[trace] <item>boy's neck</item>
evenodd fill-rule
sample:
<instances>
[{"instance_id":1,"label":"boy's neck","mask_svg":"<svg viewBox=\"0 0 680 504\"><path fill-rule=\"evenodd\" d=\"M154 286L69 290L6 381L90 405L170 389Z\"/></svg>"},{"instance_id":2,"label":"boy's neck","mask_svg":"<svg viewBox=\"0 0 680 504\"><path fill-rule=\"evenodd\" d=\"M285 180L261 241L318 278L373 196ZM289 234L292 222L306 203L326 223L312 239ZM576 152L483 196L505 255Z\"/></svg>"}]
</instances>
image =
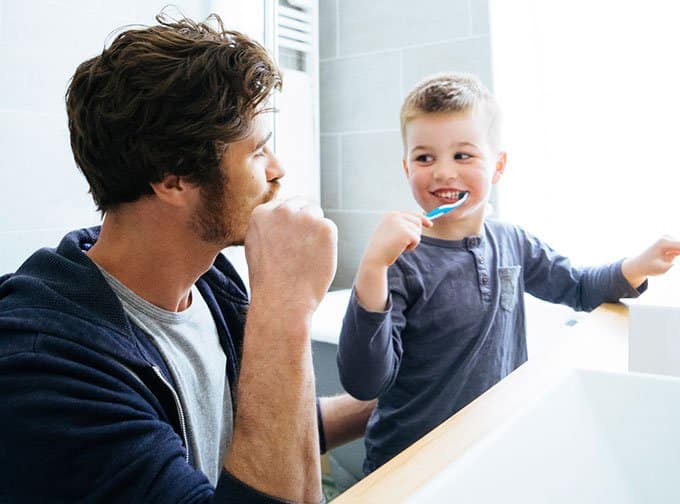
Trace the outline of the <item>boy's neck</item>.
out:
<instances>
[{"instance_id":1,"label":"boy's neck","mask_svg":"<svg viewBox=\"0 0 680 504\"><path fill-rule=\"evenodd\" d=\"M484 219L449 221L448 222L445 216L434 221L434 226L431 228L423 228L422 235L443 240L459 241L471 236L481 236L484 224Z\"/></svg>"}]
</instances>

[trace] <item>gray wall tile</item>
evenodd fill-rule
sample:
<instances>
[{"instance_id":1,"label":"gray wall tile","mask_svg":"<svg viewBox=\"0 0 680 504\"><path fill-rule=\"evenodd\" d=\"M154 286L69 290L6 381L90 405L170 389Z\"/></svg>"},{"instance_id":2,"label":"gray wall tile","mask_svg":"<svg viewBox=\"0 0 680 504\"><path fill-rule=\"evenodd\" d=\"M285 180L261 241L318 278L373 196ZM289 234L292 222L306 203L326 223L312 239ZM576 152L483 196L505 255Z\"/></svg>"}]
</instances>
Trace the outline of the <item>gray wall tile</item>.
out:
<instances>
[{"instance_id":1,"label":"gray wall tile","mask_svg":"<svg viewBox=\"0 0 680 504\"><path fill-rule=\"evenodd\" d=\"M402 148L399 130L399 111L403 98L413 85L427 75L444 71L463 71L476 74L492 89L491 57L488 30L488 0L351 0L322 0L321 22L327 24L335 18L337 33L332 27L320 31L324 53L320 69L322 185L323 205L326 213L339 226L339 263L334 288L350 287L361 256L371 233L386 210L418 210L401 167ZM335 141L341 139L340 148Z\"/></svg>"},{"instance_id":2,"label":"gray wall tile","mask_svg":"<svg viewBox=\"0 0 680 504\"><path fill-rule=\"evenodd\" d=\"M398 113L401 100L398 83L400 79L400 57L398 52L326 61L320 64L320 125L322 133L398 128Z\"/></svg>"},{"instance_id":3,"label":"gray wall tile","mask_svg":"<svg viewBox=\"0 0 680 504\"><path fill-rule=\"evenodd\" d=\"M477 38L403 50L403 91L404 95L421 79L433 73L446 71L467 72L475 74L492 90L492 86L490 42L488 37Z\"/></svg>"},{"instance_id":4,"label":"gray wall tile","mask_svg":"<svg viewBox=\"0 0 680 504\"><path fill-rule=\"evenodd\" d=\"M406 177L402 168L402 146L400 133L396 130L392 132L344 135L342 139L342 208L360 210L404 210L413 208L413 201Z\"/></svg>"},{"instance_id":5,"label":"gray wall tile","mask_svg":"<svg viewBox=\"0 0 680 504\"><path fill-rule=\"evenodd\" d=\"M469 0L470 4L471 31L471 35L487 35L490 33L489 12L489 4L488 0Z\"/></svg>"},{"instance_id":6,"label":"gray wall tile","mask_svg":"<svg viewBox=\"0 0 680 504\"><path fill-rule=\"evenodd\" d=\"M469 34L469 21L468 0L420 0L416 2L412 0L339 0L339 55L347 55L403 47L407 45L431 43L463 37Z\"/></svg>"},{"instance_id":7,"label":"gray wall tile","mask_svg":"<svg viewBox=\"0 0 680 504\"><path fill-rule=\"evenodd\" d=\"M377 226L383 214L379 212L358 212L332 211L325 213L327 217L336 223L338 230L338 266L335 278L332 284L331 289L351 288L360 259L371 235Z\"/></svg>"},{"instance_id":8,"label":"gray wall tile","mask_svg":"<svg viewBox=\"0 0 680 504\"><path fill-rule=\"evenodd\" d=\"M323 59L337 56L337 4L338 0L321 0L319 3L319 57Z\"/></svg>"},{"instance_id":9,"label":"gray wall tile","mask_svg":"<svg viewBox=\"0 0 680 504\"><path fill-rule=\"evenodd\" d=\"M320 145L321 157L320 161L321 175L321 203L323 208L337 209L341 207L340 192L341 185L340 178L340 171L341 167L340 162L340 139L339 135L322 135L320 141Z\"/></svg>"}]
</instances>

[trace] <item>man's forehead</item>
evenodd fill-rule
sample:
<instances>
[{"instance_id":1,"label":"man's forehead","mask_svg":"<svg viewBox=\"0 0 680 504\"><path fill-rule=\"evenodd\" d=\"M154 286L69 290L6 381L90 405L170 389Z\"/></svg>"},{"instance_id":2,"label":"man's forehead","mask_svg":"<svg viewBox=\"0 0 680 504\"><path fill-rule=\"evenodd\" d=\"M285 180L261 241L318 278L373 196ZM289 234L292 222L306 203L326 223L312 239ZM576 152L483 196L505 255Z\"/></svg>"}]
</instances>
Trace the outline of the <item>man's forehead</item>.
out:
<instances>
[{"instance_id":1,"label":"man's forehead","mask_svg":"<svg viewBox=\"0 0 680 504\"><path fill-rule=\"evenodd\" d=\"M253 124L253 130L252 132L254 137L260 137L267 134L270 132L274 131L274 114L271 112L263 112L256 115Z\"/></svg>"}]
</instances>

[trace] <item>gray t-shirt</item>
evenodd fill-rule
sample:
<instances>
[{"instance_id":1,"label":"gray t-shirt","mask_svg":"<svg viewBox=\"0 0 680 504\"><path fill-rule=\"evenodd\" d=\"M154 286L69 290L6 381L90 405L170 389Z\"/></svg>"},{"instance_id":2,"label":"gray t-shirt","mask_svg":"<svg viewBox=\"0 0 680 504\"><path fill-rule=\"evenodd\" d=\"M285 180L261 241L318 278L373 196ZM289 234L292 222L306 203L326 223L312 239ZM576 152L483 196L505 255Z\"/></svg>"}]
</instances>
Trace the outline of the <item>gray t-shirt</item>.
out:
<instances>
[{"instance_id":1,"label":"gray t-shirt","mask_svg":"<svg viewBox=\"0 0 680 504\"><path fill-rule=\"evenodd\" d=\"M185 311L173 312L162 309L150 303L136 294L102 268L101 272L120 300L126 313L134 323L147 333L165 360L174 380L183 410L192 457L190 462L204 473L212 484L216 485L222 468L226 448L231 441L233 425L233 416L230 388L226 374L226 356L220 344L216 327L208 306L196 287L191 290L191 304Z\"/></svg>"},{"instance_id":2,"label":"gray t-shirt","mask_svg":"<svg viewBox=\"0 0 680 504\"><path fill-rule=\"evenodd\" d=\"M378 405L369 420L365 440L367 452L364 470L367 474L380 466L480 395L527 360L524 305L524 291L550 302L565 304L577 310L590 311L603 302L638 296L646 285L634 290L622 275L620 262L594 268L574 268L567 259L517 226L488 220L481 235L454 241L423 237L417 248L402 255L388 270L389 302L385 312L369 312L361 308L353 292L343 323L338 350L338 365L342 384L351 395L364 400L379 397Z\"/></svg>"}]
</instances>

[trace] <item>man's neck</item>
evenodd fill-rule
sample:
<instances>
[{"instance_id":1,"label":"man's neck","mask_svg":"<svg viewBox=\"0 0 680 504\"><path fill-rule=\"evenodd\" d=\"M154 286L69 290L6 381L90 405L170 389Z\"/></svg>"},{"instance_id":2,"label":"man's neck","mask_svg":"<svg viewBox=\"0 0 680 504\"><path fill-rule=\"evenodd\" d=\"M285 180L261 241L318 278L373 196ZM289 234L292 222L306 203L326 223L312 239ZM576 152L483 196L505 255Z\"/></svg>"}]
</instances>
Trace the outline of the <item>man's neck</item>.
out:
<instances>
[{"instance_id":1,"label":"man's neck","mask_svg":"<svg viewBox=\"0 0 680 504\"><path fill-rule=\"evenodd\" d=\"M218 252L214 246L207 245L189 231L184 224L162 215L162 211L132 207L115 211L107 215L103 222L98 240L87 253L92 260L141 297L153 304L168 311L182 311L190 305L191 288L199 277L210 268Z\"/></svg>"}]
</instances>

